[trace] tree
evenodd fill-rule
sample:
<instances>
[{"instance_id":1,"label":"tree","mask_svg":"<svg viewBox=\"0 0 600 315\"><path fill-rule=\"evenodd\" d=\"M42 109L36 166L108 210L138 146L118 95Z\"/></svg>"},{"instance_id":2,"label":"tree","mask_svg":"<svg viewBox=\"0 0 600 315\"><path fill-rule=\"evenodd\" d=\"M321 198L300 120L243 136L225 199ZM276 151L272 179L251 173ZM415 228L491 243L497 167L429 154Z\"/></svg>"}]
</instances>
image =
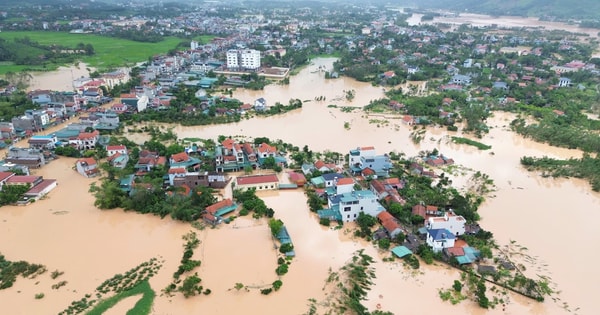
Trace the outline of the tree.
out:
<instances>
[{"instance_id":1,"label":"tree","mask_svg":"<svg viewBox=\"0 0 600 315\"><path fill-rule=\"evenodd\" d=\"M390 245L390 240L387 238L383 238L378 241L378 245L381 249L385 250L389 249Z\"/></svg>"},{"instance_id":2,"label":"tree","mask_svg":"<svg viewBox=\"0 0 600 315\"><path fill-rule=\"evenodd\" d=\"M2 189L2 193L0 195L0 206L12 204L18 201L23 195L23 194L29 190L30 186L29 184L25 185L4 185Z\"/></svg>"},{"instance_id":3,"label":"tree","mask_svg":"<svg viewBox=\"0 0 600 315\"><path fill-rule=\"evenodd\" d=\"M363 236L369 236L371 233L371 227L372 227L377 223L377 219L376 218L366 214L362 212L360 212L356 221L358 225Z\"/></svg>"},{"instance_id":4,"label":"tree","mask_svg":"<svg viewBox=\"0 0 600 315\"><path fill-rule=\"evenodd\" d=\"M273 236L276 236L280 231L283 228L284 224L280 219L276 219L272 218L269 221L269 226L271 230Z\"/></svg>"},{"instance_id":5,"label":"tree","mask_svg":"<svg viewBox=\"0 0 600 315\"><path fill-rule=\"evenodd\" d=\"M282 244L279 249L280 253L282 253L284 254L289 252L293 250L293 248L294 248L292 243L284 243L286 244Z\"/></svg>"},{"instance_id":6,"label":"tree","mask_svg":"<svg viewBox=\"0 0 600 315\"><path fill-rule=\"evenodd\" d=\"M120 189L118 182L109 180L104 180L100 187L93 185L90 188L90 192L92 192L96 199L94 203L95 206L101 209L113 209L122 206L126 197L125 192Z\"/></svg>"},{"instance_id":7,"label":"tree","mask_svg":"<svg viewBox=\"0 0 600 315\"><path fill-rule=\"evenodd\" d=\"M187 298L191 296L194 296L201 293L203 289L203 287L199 285L201 283L201 279L199 278L197 273L194 273L194 275L190 276L185 279L184 279L182 284L178 289L178 291L182 292L185 298L186 297Z\"/></svg>"}]
</instances>

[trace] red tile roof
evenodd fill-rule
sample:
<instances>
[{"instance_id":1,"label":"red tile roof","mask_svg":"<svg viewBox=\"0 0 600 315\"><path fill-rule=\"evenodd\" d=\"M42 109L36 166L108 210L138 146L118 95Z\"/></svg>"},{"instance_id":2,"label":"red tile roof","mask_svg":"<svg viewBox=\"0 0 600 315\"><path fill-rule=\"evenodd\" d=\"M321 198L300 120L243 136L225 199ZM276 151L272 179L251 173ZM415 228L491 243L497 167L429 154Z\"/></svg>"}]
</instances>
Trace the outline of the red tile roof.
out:
<instances>
[{"instance_id":1,"label":"red tile roof","mask_svg":"<svg viewBox=\"0 0 600 315\"><path fill-rule=\"evenodd\" d=\"M231 206L233 205L233 201L230 199L225 199L221 201L220 201L205 208L206 211L212 215L213 215L220 209Z\"/></svg>"},{"instance_id":2,"label":"red tile roof","mask_svg":"<svg viewBox=\"0 0 600 315\"><path fill-rule=\"evenodd\" d=\"M0 172L0 182L4 181L5 180L14 175L15 175L14 173L10 172Z\"/></svg>"},{"instance_id":3,"label":"red tile roof","mask_svg":"<svg viewBox=\"0 0 600 315\"><path fill-rule=\"evenodd\" d=\"M342 178L337 181L336 185L350 185L354 184L354 182L352 178Z\"/></svg>"},{"instance_id":4,"label":"red tile roof","mask_svg":"<svg viewBox=\"0 0 600 315\"><path fill-rule=\"evenodd\" d=\"M96 165L96 160L94 158L88 157L90 158L84 158L77 160L77 163L82 164L92 165Z\"/></svg>"},{"instance_id":5,"label":"red tile roof","mask_svg":"<svg viewBox=\"0 0 600 315\"><path fill-rule=\"evenodd\" d=\"M54 184L57 181L54 179L45 179L40 183L32 188L28 191L27 190L26 194L38 194L48 187Z\"/></svg>"},{"instance_id":6,"label":"red tile roof","mask_svg":"<svg viewBox=\"0 0 600 315\"><path fill-rule=\"evenodd\" d=\"M168 170L168 174L179 174L186 173L186 172L185 168L171 168Z\"/></svg>"},{"instance_id":7,"label":"red tile roof","mask_svg":"<svg viewBox=\"0 0 600 315\"><path fill-rule=\"evenodd\" d=\"M262 153L272 153L276 152L276 148L265 143L261 143L258 147L258 151Z\"/></svg>"},{"instance_id":8,"label":"red tile roof","mask_svg":"<svg viewBox=\"0 0 600 315\"><path fill-rule=\"evenodd\" d=\"M412 214L414 215L418 215L424 218L426 217L426 207L420 204L418 204L412 207Z\"/></svg>"},{"instance_id":9,"label":"red tile roof","mask_svg":"<svg viewBox=\"0 0 600 315\"><path fill-rule=\"evenodd\" d=\"M176 163L180 162L184 162L189 160L189 157L187 153L185 152L179 152L181 153L174 154L171 156L171 160Z\"/></svg>"},{"instance_id":10,"label":"red tile roof","mask_svg":"<svg viewBox=\"0 0 600 315\"><path fill-rule=\"evenodd\" d=\"M365 147L362 147L359 149L363 151L368 150L373 150L375 149L374 146L369 146Z\"/></svg>"},{"instance_id":11,"label":"red tile roof","mask_svg":"<svg viewBox=\"0 0 600 315\"><path fill-rule=\"evenodd\" d=\"M6 183L11 183L15 184L28 183L30 184L33 183L41 178L41 176L37 176L29 175L31 176L23 175L16 175L11 177L6 180Z\"/></svg>"},{"instance_id":12,"label":"red tile roof","mask_svg":"<svg viewBox=\"0 0 600 315\"><path fill-rule=\"evenodd\" d=\"M124 145L110 145L106 147L106 150L110 151L115 150L126 150L126 146Z\"/></svg>"},{"instance_id":13,"label":"red tile roof","mask_svg":"<svg viewBox=\"0 0 600 315\"><path fill-rule=\"evenodd\" d=\"M227 149L230 150L234 149L233 148L233 144L236 142L233 139L229 138L221 142L221 144Z\"/></svg>"},{"instance_id":14,"label":"red tile roof","mask_svg":"<svg viewBox=\"0 0 600 315\"><path fill-rule=\"evenodd\" d=\"M279 181L276 175L274 174L269 174L267 175L254 175L238 177L237 176L236 181L237 185L249 185L265 183L272 183L277 182Z\"/></svg>"},{"instance_id":15,"label":"red tile roof","mask_svg":"<svg viewBox=\"0 0 600 315\"><path fill-rule=\"evenodd\" d=\"M451 247L446 249L450 256L464 256L465 254L465 253L462 247Z\"/></svg>"}]
</instances>

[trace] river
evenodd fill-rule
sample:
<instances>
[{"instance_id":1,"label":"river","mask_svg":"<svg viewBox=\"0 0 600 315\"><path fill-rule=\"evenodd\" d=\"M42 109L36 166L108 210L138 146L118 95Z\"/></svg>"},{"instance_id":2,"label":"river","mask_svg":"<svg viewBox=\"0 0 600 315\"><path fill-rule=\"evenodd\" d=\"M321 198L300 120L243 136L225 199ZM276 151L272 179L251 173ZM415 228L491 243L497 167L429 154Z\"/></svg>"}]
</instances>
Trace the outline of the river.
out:
<instances>
[{"instance_id":1,"label":"river","mask_svg":"<svg viewBox=\"0 0 600 315\"><path fill-rule=\"evenodd\" d=\"M265 136L302 146L306 144L315 151L333 150L344 153L357 146L375 146L379 153L394 151L415 155L418 151L436 148L459 164L490 175L498 189L480 209L483 227L492 231L501 246L507 246L513 240L526 248L524 262L529 276L540 274L550 276L553 287L561 293L541 304L511 294L505 309L481 310L471 301L454 306L441 301L436 290L449 287L459 274L443 266L422 266L422 273L408 272L399 262L385 263L378 258L388 257L362 241L352 239L347 228L335 230L320 226L315 216L308 211L303 193L299 191L272 192L262 196L266 202L286 224L296 247L297 256L292 262L289 273L282 278L284 284L280 291L264 296L252 288L250 292L231 290L237 282L253 287L268 284L275 280L276 254L265 222L246 218L237 218L232 224L196 232L202 242L194 257L203 261L198 271L204 286L212 291L211 295L192 298L158 296L153 307L153 314L230 314L244 312L267 314L300 314L308 311L308 299L324 300L328 292L322 289L329 270L339 268L355 250L362 249L376 258L377 278L366 303L373 310L377 304L394 313L429 314L440 312L472 314L592 314L596 308L593 294L600 277L594 270L598 254L587 245L600 242L600 235L595 232L595 224L600 218L600 197L583 180L543 178L537 174L524 171L519 164L519 157L528 155L564 158L582 156L580 151L552 147L525 139L508 131L511 114L496 113L490 120L491 132L479 141L492 146L493 153L447 142L448 131L438 128L428 129L424 140L417 146L409 140L410 129L396 120L369 122L362 111L346 113L327 105L363 107L369 100L384 97L381 88L346 78L328 80L313 70L320 65L330 68L334 58L321 58L292 78L289 85L269 85L262 91L236 90L233 96L247 103L263 96L270 105L276 102L286 103L292 98L308 100L301 109L277 116L251 119L227 125L183 127L173 126L179 137L215 138L219 135ZM157 293L169 283L183 253L181 236L192 229L188 224L120 210L100 211L93 206L93 199L87 191L93 179L84 179L72 169L74 159L62 158L33 173L58 179L59 185L47 198L25 207L3 207L0 211L0 251L9 259L45 264L49 270L60 270L66 273L55 281L46 274L35 280L18 279L14 287L0 292L0 303L7 314L30 314L57 313L116 273L121 273L152 257L158 257L165 262L162 269L150 282ZM57 291L49 287L61 279L69 283ZM345 90L354 90L357 96L349 102L343 96ZM456 183L465 182L463 175L455 174ZM41 292L45 293L44 299L34 300L34 295ZM325 96L327 101L314 101L317 96ZM350 129L344 128L344 122L350 122Z\"/></svg>"}]
</instances>

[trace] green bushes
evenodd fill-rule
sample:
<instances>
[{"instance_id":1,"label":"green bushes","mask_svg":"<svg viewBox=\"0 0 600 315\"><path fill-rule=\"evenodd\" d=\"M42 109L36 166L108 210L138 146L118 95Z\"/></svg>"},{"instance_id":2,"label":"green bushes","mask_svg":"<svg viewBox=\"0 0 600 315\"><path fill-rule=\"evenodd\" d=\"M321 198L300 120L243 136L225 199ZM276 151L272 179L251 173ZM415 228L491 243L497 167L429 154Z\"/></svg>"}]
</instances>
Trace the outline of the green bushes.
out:
<instances>
[{"instance_id":1,"label":"green bushes","mask_svg":"<svg viewBox=\"0 0 600 315\"><path fill-rule=\"evenodd\" d=\"M18 276L27 277L32 276L32 278L36 276L45 272L46 270L45 266L37 264L33 264L23 261L13 262L6 260L4 256L0 254L0 290L12 287ZM7 187L12 187L10 186L4 186Z\"/></svg>"},{"instance_id":2,"label":"green bushes","mask_svg":"<svg viewBox=\"0 0 600 315\"><path fill-rule=\"evenodd\" d=\"M492 146L481 143L467 138L452 136L452 142L459 144L465 144L477 147L480 150L487 150L492 148Z\"/></svg>"},{"instance_id":3,"label":"green bushes","mask_svg":"<svg viewBox=\"0 0 600 315\"><path fill-rule=\"evenodd\" d=\"M286 263L287 264L282 264L277 267L276 270L276 274L280 276L285 275L288 271L288 266L290 266Z\"/></svg>"}]
</instances>

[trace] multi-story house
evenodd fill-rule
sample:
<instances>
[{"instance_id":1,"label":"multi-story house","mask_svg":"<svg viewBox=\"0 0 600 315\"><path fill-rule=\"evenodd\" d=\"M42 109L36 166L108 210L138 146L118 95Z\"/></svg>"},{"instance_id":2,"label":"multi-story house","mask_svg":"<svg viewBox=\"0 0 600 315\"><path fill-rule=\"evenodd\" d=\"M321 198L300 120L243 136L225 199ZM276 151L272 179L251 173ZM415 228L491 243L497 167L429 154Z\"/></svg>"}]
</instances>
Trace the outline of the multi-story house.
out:
<instances>
[{"instance_id":1,"label":"multi-story house","mask_svg":"<svg viewBox=\"0 0 600 315\"><path fill-rule=\"evenodd\" d=\"M54 149L57 142L58 141L56 136L54 135L35 135L28 139L28 143L31 149L46 150L50 150Z\"/></svg>"},{"instance_id":2,"label":"multi-story house","mask_svg":"<svg viewBox=\"0 0 600 315\"><path fill-rule=\"evenodd\" d=\"M79 150L87 150L94 149L96 145L99 138L99 134L98 130L95 130L91 132L82 132L76 137L69 139L69 144L72 145Z\"/></svg>"},{"instance_id":3,"label":"multi-story house","mask_svg":"<svg viewBox=\"0 0 600 315\"><path fill-rule=\"evenodd\" d=\"M440 217L429 217L426 221L425 227L428 229L445 229L451 232L453 235L458 236L465 234L465 227L466 221L464 217L457 215L452 211L444 212L444 216Z\"/></svg>"},{"instance_id":4,"label":"multi-story house","mask_svg":"<svg viewBox=\"0 0 600 315\"><path fill-rule=\"evenodd\" d=\"M90 157L91 158L86 158L80 159L76 161L76 168L79 174L80 173L82 176L87 177L92 177L96 176L99 172L99 169L96 160Z\"/></svg>"},{"instance_id":5,"label":"multi-story house","mask_svg":"<svg viewBox=\"0 0 600 315\"><path fill-rule=\"evenodd\" d=\"M392 167L391 161L387 155L376 155L374 147L364 147L362 148L358 148L354 150L350 150L349 157L349 166L351 171L356 175L363 173L366 169L370 169L369 173L375 178L383 176L383 177L387 177Z\"/></svg>"},{"instance_id":6,"label":"multi-story house","mask_svg":"<svg viewBox=\"0 0 600 315\"><path fill-rule=\"evenodd\" d=\"M329 209L336 210L339 212L339 216L343 222L350 222L354 221L358 218L358 214L362 212L375 217L381 212L385 210L377 200L377 197L370 190L363 190L359 191L353 191L329 196L328 201Z\"/></svg>"},{"instance_id":7,"label":"multi-story house","mask_svg":"<svg viewBox=\"0 0 600 315\"><path fill-rule=\"evenodd\" d=\"M25 166L29 168L39 168L47 163L46 157L44 155L39 149L31 149L19 148L13 147L8 150L7 155L5 162L10 163L21 166Z\"/></svg>"},{"instance_id":8,"label":"multi-story house","mask_svg":"<svg viewBox=\"0 0 600 315\"><path fill-rule=\"evenodd\" d=\"M277 151L276 148L264 142L260 144L257 149L259 157L260 158L274 157L277 155Z\"/></svg>"}]
</instances>

